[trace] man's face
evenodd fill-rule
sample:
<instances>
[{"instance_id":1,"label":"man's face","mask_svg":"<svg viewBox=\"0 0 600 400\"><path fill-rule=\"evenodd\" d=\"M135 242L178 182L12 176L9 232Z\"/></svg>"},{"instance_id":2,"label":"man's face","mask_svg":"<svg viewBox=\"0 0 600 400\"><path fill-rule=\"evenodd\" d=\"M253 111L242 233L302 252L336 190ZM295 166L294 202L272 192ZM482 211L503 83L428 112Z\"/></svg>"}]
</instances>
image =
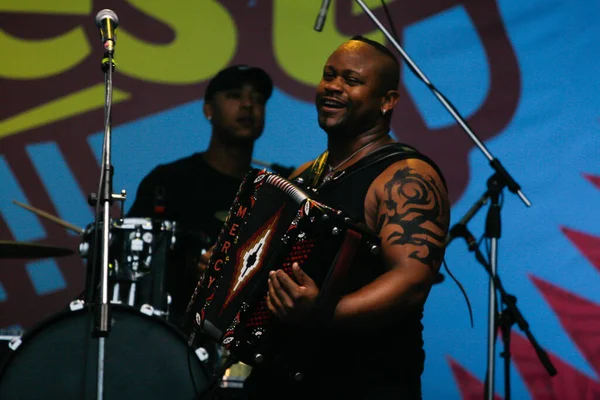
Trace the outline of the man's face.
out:
<instances>
[{"instance_id":1,"label":"man's face","mask_svg":"<svg viewBox=\"0 0 600 400\"><path fill-rule=\"evenodd\" d=\"M381 55L367 44L359 41L349 41L338 48L329 58L324 66L322 79L317 87L316 100L316 105L318 113L318 121L321 128L331 135L340 132L346 134L359 134L373 127L380 116L383 97L380 80L380 64L382 60Z\"/></svg>"},{"instance_id":2,"label":"man's face","mask_svg":"<svg viewBox=\"0 0 600 400\"><path fill-rule=\"evenodd\" d=\"M205 104L205 114L210 117L214 132L220 136L223 140L236 142L253 141L259 138L263 131L264 127L265 104L266 100L263 94L251 83L247 83L238 88L231 89L220 91L215 93L211 101Z\"/></svg>"}]
</instances>

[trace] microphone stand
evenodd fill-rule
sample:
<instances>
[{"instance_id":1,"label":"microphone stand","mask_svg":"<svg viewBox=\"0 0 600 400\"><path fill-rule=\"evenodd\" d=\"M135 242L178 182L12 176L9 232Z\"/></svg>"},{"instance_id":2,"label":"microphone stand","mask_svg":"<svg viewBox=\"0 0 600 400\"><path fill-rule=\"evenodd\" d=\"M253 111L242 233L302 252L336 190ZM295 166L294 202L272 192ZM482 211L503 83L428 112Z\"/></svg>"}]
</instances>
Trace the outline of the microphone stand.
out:
<instances>
[{"instance_id":1,"label":"microphone stand","mask_svg":"<svg viewBox=\"0 0 600 400\"><path fill-rule=\"evenodd\" d=\"M494 157L470 128L465 120L443 95L434 86L393 37L362 0L355 0L358 4L397 50L413 73L419 77L468 135L475 144L489 161L491 166L496 172L494 176L514 193L529 207L531 203L522 192L519 185L506 170L498 159ZM491 261L488 322L488 366L487 383L485 393L485 400L493 400L494 394L494 375L495 355L494 350L495 328L495 279L497 268L497 242L498 237L491 237ZM490 210L494 210L494 215L488 218L491 226L500 226L499 206L496 198L491 195L492 203ZM491 223L497 221L497 225ZM487 232L494 235L494 232Z\"/></svg>"},{"instance_id":2,"label":"microphone stand","mask_svg":"<svg viewBox=\"0 0 600 400\"><path fill-rule=\"evenodd\" d=\"M557 372L544 349L540 346L529 330L529 325L516 305L516 297L506 292L497 273L493 264L490 265L482 254L473 236L468 230L466 225L486 202L491 198L491 204L486 219L485 236L493 240L497 240L501 234L500 211L499 196L505 185L498 176L496 173L488 179L488 189L467 212L462 219L451 228L446 241L447 245L458 236L466 239L469 251L474 252L477 260L483 266L493 282L489 289L494 291L489 295L494 302L490 304L490 312L494 317L492 321L494 325L490 326L489 332L493 332L494 336L488 339L488 344L491 343L490 351L495 353L495 334L499 325L502 334L503 344L503 351L501 355L504 360L504 392L505 400L510 400L510 364L511 356L510 345L512 324L516 323L525 334L535 350L538 357L550 376L555 376ZM500 300L504 308L500 313L497 312L495 302L495 289L500 293ZM488 373L495 371L492 363L488 368ZM489 389L489 381L486 380L486 394ZM493 263L495 257L489 257Z\"/></svg>"},{"instance_id":3,"label":"microphone stand","mask_svg":"<svg viewBox=\"0 0 600 400\"><path fill-rule=\"evenodd\" d=\"M517 324L521 331L523 331L534 349L538 358L550 376L555 376L557 371L548 356L546 352L539 344L531 332L528 323L516 305L517 297L506 292L498 274L492 272L492 265L488 264L485 258L477 246L469 245L469 251L474 252L476 259L485 269L490 276L494 283L494 287L498 290L503 308L499 314L494 309L494 315L501 330L503 342L503 351L501 354L504 360L504 400L510 400L511 396L510 375L510 367L511 353L510 349L512 325ZM457 228L461 233L457 236L463 236L466 238L472 237L466 226L457 224ZM485 224L492 225L494 222L496 211L493 211L488 214L488 220ZM497 185L497 181L493 175L488 182L492 186ZM499 227L491 226L490 231L496 229L499 234ZM491 194L492 199L495 194Z\"/></svg>"},{"instance_id":4,"label":"microphone stand","mask_svg":"<svg viewBox=\"0 0 600 400\"><path fill-rule=\"evenodd\" d=\"M111 127L112 115L111 111L112 103L112 78L115 65L112 51L106 51L102 61L102 68L105 78L104 136L99 187L99 192L91 196L92 201L96 201L96 208L100 203L102 207L102 236L101 268L99 290L99 295L91 297L95 300L94 311L94 319L95 323L92 336L98 340L97 400L104 399L105 340L109 335L111 329L110 320L110 304L108 300L109 243L110 211L113 200L124 200L124 194L117 195L112 193L112 178L114 170L111 164Z\"/></svg>"}]
</instances>

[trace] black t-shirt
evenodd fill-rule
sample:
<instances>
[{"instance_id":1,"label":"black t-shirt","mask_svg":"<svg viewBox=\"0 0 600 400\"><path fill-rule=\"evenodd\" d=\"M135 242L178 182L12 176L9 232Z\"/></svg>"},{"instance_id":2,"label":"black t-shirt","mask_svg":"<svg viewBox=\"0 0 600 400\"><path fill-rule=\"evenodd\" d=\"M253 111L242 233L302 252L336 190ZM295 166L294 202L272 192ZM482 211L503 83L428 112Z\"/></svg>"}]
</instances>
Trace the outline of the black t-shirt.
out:
<instances>
[{"instance_id":1,"label":"black t-shirt","mask_svg":"<svg viewBox=\"0 0 600 400\"><path fill-rule=\"evenodd\" d=\"M166 289L172 298L170 313L172 322L179 325L197 281L195 263L202 250L208 249L216 240L223 223L214 215L218 213L226 215L237 192L242 180L220 173L204 161L203 153L197 153L170 163L157 166L140 183L134 202L126 217L138 217L176 222L174 254L167 268L167 278Z\"/></svg>"},{"instance_id":2,"label":"black t-shirt","mask_svg":"<svg viewBox=\"0 0 600 400\"><path fill-rule=\"evenodd\" d=\"M166 164L158 166L143 179L138 189L134 203L128 212L128 216L154 218L175 221L186 228L198 228L212 240L215 240L222 225L221 221L215 218L215 213L228 210L234 198L241 183L240 179L225 175L209 166L203 158L203 153L197 153L188 157Z\"/></svg>"}]
</instances>

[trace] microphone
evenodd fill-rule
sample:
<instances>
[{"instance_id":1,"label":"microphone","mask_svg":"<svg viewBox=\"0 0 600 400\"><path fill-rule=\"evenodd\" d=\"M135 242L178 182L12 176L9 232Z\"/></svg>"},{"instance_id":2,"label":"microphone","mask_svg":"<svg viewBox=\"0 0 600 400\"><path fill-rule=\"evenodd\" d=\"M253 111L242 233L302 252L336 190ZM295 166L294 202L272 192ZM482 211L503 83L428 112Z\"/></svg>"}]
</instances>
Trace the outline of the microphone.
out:
<instances>
[{"instance_id":1,"label":"microphone","mask_svg":"<svg viewBox=\"0 0 600 400\"><path fill-rule=\"evenodd\" d=\"M447 247L454 238L459 235L455 233L461 231L461 226L465 231L467 224L487 201L490 196L487 191L467 212L454 226L450 231L447 237L446 242Z\"/></svg>"},{"instance_id":2,"label":"microphone","mask_svg":"<svg viewBox=\"0 0 600 400\"><path fill-rule=\"evenodd\" d=\"M477 242L475 238L472 234L468 229L466 224L458 223L451 228L447 238L446 245L447 245L453 240L457 237L462 237L466 240L469 251L474 251L477 247Z\"/></svg>"},{"instance_id":3,"label":"microphone","mask_svg":"<svg viewBox=\"0 0 600 400\"><path fill-rule=\"evenodd\" d=\"M96 24L100 30L101 38L104 47L107 52L111 54L114 52L114 48L116 41L116 29L119 24L119 20L116 14L112 10L108 9L102 9L97 15L95 20Z\"/></svg>"},{"instance_id":4,"label":"microphone","mask_svg":"<svg viewBox=\"0 0 600 400\"><path fill-rule=\"evenodd\" d=\"M328 10L331 0L322 0L322 2L321 7L314 26L314 30L320 32L321 32L325 22Z\"/></svg>"}]
</instances>

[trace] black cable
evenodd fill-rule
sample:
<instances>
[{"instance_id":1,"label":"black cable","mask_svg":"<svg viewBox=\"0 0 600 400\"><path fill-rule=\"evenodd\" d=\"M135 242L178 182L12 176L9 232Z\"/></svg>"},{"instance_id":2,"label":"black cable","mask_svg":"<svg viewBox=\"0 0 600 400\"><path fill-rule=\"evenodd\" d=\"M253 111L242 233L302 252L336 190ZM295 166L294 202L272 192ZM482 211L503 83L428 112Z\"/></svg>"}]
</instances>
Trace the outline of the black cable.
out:
<instances>
[{"instance_id":1,"label":"black cable","mask_svg":"<svg viewBox=\"0 0 600 400\"><path fill-rule=\"evenodd\" d=\"M395 40L398 41L398 35L395 26L388 8L387 5L384 0L381 0L382 5L387 19L388 19L389 27L391 31L391 33Z\"/></svg>"},{"instance_id":2,"label":"black cable","mask_svg":"<svg viewBox=\"0 0 600 400\"><path fill-rule=\"evenodd\" d=\"M454 276L448 267L445 259L444 258L443 263L444 267L446 271L451 278L457 285L462 293L467 305L469 313L471 325L472 329L474 327L473 316L471 304L467 294L466 291L463 286Z\"/></svg>"}]
</instances>

